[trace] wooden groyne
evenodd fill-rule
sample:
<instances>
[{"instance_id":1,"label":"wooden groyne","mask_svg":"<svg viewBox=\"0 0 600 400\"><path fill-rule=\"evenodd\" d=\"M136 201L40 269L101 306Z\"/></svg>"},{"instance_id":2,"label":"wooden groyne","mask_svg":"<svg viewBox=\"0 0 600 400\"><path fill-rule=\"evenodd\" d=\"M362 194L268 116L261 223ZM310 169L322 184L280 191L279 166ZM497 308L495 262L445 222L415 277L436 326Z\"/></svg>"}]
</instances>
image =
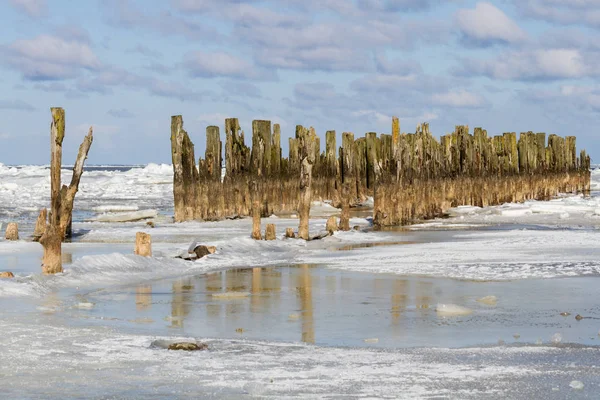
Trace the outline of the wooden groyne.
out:
<instances>
[{"instance_id":1,"label":"wooden groyne","mask_svg":"<svg viewBox=\"0 0 600 400\"><path fill-rule=\"evenodd\" d=\"M336 131L326 131L324 152L314 129L297 126L294 137L290 138L288 158L282 155L280 126L269 121L253 121L251 147L247 147L238 120L234 118L225 119L225 176L221 179L222 145L219 127L211 126L206 129L206 154L196 162L193 143L184 128L182 116L172 116L171 136L174 179L175 220L179 222L191 220L217 220L260 213L264 217L276 213L300 213L304 217L307 200L331 200L334 206L341 208L340 229L349 229L349 208L363 201L369 196L374 196L374 225L381 226L408 224L416 220L441 216L451 207L462 205L484 206L535 199L548 199L560 193L587 192L590 187L590 159L584 150L577 157L575 136L563 137L541 133L509 133L489 138L485 130L477 127L471 135L467 126L457 126L453 132L438 139L431 135L428 124L419 125L414 133L400 133L399 119L393 117L391 134L368 133L356 140L352 133L343 133L341 147L336 148ZM309 168L311 179L306 179Z\"/></svg>"}]
</instances>

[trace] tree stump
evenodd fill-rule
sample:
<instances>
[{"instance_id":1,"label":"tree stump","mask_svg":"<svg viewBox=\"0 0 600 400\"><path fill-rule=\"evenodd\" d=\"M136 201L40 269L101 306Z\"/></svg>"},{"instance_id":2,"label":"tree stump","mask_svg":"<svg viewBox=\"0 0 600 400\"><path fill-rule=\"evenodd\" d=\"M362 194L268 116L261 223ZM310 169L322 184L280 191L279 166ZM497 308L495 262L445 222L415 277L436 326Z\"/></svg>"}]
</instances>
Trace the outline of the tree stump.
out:
<instances>
[{"instance_id":1,"label":"tree stump","mask_svg":"<svg viewBox=\"0 0 600 400\"><path fill-rule=\"evenodd\" d=\"M134 254L145 257L151 257L152 255L151 235L143 232L136 232L136 242Z\"/></svg>"},{"instance_id":2,"label":"tree stump","mask_svg":"<svg viewBox=\"0 0 600 400\"><path fill-rule=\"evenodd\" d=\"M274 224L267 224L265 232L265 240L276 240L276 228Z\"/></svg>"},{"instance_id":3,"label":"tree stump","mask_svg":"<svg viewBox=\"0 0 600 400\"><path fill-rule=\"evenodd\" d=\"M17 223L9 223L7 226L5 234L5 239L7 240L14 241L19 240L18 225Z\"/></svg>"},{"instance_id":4,"label":"tree stump","mask_svg":"<svg viewBox=\"0 0 600 400\"><path fill-rule=\"evenodd\" d=\"M2 271L4 272L0 272L0 278L14 278L14 274L12 272L8 271Z\"/></svg>"},{"instance_id":5,"label":"tree stump","mask_svg":"<svg viewBox=\"0 0 600 400\"><path fill-rule=\"evenodd\" d=\"M286 228L285 237L288 238L295 238L295 233L293 229L294 228Z\"/></svg>"}]
</instances>

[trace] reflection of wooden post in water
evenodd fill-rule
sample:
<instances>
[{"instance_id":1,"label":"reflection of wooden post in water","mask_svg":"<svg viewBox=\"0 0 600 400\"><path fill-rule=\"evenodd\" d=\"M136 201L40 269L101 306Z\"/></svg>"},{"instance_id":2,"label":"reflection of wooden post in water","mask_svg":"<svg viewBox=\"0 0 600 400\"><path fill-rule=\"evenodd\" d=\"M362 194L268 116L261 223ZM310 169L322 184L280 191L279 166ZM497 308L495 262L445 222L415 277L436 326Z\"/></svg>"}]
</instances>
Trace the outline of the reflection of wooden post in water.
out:
<instances>
[{"instance_id":1,"label":"reflection of wooden post in water","mask_svg":"<svg viewBox=\"0 0 600 400\"><path fill-rule=\"evenodd\" d=\"M391 304L392 324L396 326L399 322L403 311L406 309L408 297L407 293L408 289L407 280L395 280L393 286L393 293L391 296Z\"/></svg>"},{"instance_id":2,"label":"reflection of wooden post in water","mask_svg":"<svg viewBox=\"0 0 600 400\"><path fill-rule=\"evenodd\" d=\"M433 288L433 284L429 282L425 282L419 281L416 288L417 292L415 297L417 310L423 315L426 311L426 310L430 308L430 305L432 301L431 293Z\"/></svg>"},{"instance_id":3,"label":"reflection of wooden post in water","mask_svg":"<svg viewBox=\"0 0 600 400\"><path fill-rule=\"evenodd\" d=\"M311 271L309 265L303 265L300 267L301 271L298 285L302 311L302 342L315 344L314 318L313 314L312 291L312 284Z\"/></svg>"},{"instance_id":4,"label":"reflection of wooden post in water","mask_svg":"<svg viewBox=\"0 0 600 400\"><path fill-rule=\"evenodd\" d=\"M172 308L171 312L172 322L171 327L175 327L182 328L185 318L189 313L191 309L191 290L193 287L191 278L178 280L172 284Z\"/></svg>"},{"instance_id":5,"label":"reflection of wooden post in water","mask_svg":"<svg viewBox=\"0 0 600 400\"><path fill-rule=\"evenodd\" d=\"M152 303L152 295L151 297L152 290L152 286L148 285L141 285L136 288L136 293L135 297L136 307L137 311L142 311L150 308Z\"/></svg>"},{"instance_id":6,"label":"reflection of wooden post in water","mask_svg":"<svg viewBox=\"0 0 600 400\"><path fill-rule=\"evenodd\" d=\"M205 290L211 294L220 292L222 290L222 286L223 272L214 272L206 275L205 282ZM218 317L221 311L221 304L209 303L206 306L207 317ZM207 295L208 299L210 299L210 295Z\"/></svg>"},{"instance_id":7,"label":"reflection of wooden post in water","mask_svg":"<svg viewBox=\"0 0 600 400\"><path fill-rule=\"evenodd\" d=\"M251 300L251 308L253 312L258 312L260 304L262 299L260 295L261 295L262 286L261 282L261 278L262 268L252 268L252 280L251 293L252 293Z\"/></svg>"}]
</instances>

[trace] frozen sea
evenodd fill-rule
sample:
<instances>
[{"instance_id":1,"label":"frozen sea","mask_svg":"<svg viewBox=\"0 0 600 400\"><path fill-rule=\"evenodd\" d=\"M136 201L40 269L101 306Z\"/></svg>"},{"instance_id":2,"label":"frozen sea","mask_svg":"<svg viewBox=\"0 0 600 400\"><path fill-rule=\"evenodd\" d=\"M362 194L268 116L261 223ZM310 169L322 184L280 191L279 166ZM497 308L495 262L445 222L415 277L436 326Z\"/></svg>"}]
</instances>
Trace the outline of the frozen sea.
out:
<instances>
[{"instance_id":1,"label":"frozen sea","mask_svg":"<svg viewBox=\"0 0 600 400\"><path fill-rule=\"evenodd\" d=\"M482 208L463 206L451 210L448 217L394 230L374 231L364 212L356 213L350 224L361 228L309 243L281 238L286 227L297 227L297 219L273 216L262 221L276 224L279 240L271 242L250 240L251 220L173 224L172 167L168 165L86 167L75 203L73 240L63 245L64 274L41 276L41 245L29 241L39 209L49 205L49 168L42 166L0 166L0 224L19 222L21 241L0 241L0 271L12 271L16 278L0 280L0 381L2 398L20 399L323 398L530 399L599 398L600 389L600 170L592 171L592 196L568 195L546 202L535 201ZM194 263L176 258L194 242L216 246L218 252ZM314 203L310 230L316 233L324 228L326 217L340 212L326 203ZM153 258L133 256L135 233L140 230L153 235ZM189 353L164 349L172 341L207 342L209 350ZM64 169L63 181L70 181L70 171Z\"/></svg>"}]
</instances>

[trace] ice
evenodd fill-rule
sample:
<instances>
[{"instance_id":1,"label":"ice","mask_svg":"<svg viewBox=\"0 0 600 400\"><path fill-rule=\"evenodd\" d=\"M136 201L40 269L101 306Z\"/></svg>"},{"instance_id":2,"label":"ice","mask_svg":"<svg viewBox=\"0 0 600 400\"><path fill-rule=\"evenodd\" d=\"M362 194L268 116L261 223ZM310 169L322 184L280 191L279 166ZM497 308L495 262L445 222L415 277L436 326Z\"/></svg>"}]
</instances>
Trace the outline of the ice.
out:
<instances>
[{"instance_id":1,"label":"ice","mask_svg":"<svg viewBox=\"0 0 600 400\"><path fill-rule=\"evenodd\" d=\"M97 222L132 222L147 219L154 218L158 216L158 210L142 210L138 211L119 213L110 213L104 214L97 216L94 220Z\"/></svg>"},{"instance_id":2,"label":"ice","mask_svg":"<svg viewBox=\"0 0 600 400\"><path fill-rule=\"evenodd\" d=\"M327 216L337 214L339 214L341 210L332 206L331 204L325 202L319 201L312 201L310 209L310 216Z\"/></svg>"},{"instance_id":3,"label":"ice","mask_svg":"<svg viewBox=\"0 0 600 400\"><path fill-rule=\"evenodd\" d=\"M496 296L490 295L491 296L487 296L477 299L478 302L488 305L496 305L498 300Z\"/></svg>"},{"instance_id":4,"label":"ice","mask_svg":"<svg viewBox=\"0 0 600 400\"><path fill-rule=\"evenodd\" d=\"M566 387L574 376L590 388L599 385L596 348L570 342L597 333L591 323L584 335L574 335L572 318L561 318L558 311L578 309L568 300L575 293L569 283L600 276L600 199L595 191L591 197L569 195L552 200L484 207L462 206L449 210L450 217L395 231L372 231L372 219L353 218L350 226L359 225L362 231L339 232L324 240L309 242L298 240L255 241L249 238L252 220L173 224L172 165L156 165L85 171L75 205L73 243L66 243L62 250L73 257L61 275L45 276L40 273L41 246L37 243L0 241L1 270L15 269L16 278L0 281L0 299L6 307L0 315L0 335L8 341L2 352L3 397L12 398L108 398L112 397L153 398L185 397L238 398L256 395L267 398L320 397L553 398L552 386ZM245 340L217 339L195 333L211 310L201 296L208 296L203 285L188 297L191 316L178 315L175 298L182 293L169 293L172 282L232 268L283 267L302 264L317 268L377 274L375 297L389 285L390 273L407 283L376 305L382 326L394 325L394 307L399 307L400 322L392 340L373 323L358 335L359 348L262 341L248 338L252 328L242 325ZM14 220L23 224L24 237L32 231L39 208L49 206L49 168L42 166L0 167L0 224ZM517 321L503 332L491 334L490 346L471 340L466 348L446 349L448 340L402 350L404 343L415 344L415 327L429 319L450 332L466 332ZM286 327L300 328L315 318L317 341L328 328L316 302L312 316L296 305L285 310L276 302L268 321L281 318ZM155 286L167 280L167 290L154 293L152 314L127 315L117 307L119 297L135 296L137 286ZM261 304L267 293L228 292L224 286L216 307L236 315ZM121 217L153 212L153 259L132 255L136 231L147 228L144 222ZM200 354L174 354L151 344L156 341L208 341L211 350ZM312 295L338 300L336 289L348 284L347 279L334 274L335 279L315 278ZM192 241L218 247L218 253L194 262L175 259ZM312 203L311 233L324 229L326 216L340 212L328 202ZM524 290L530 281L538 285L530 304L515 303L513 291ZM262 221L275 224L280 235L286 227L297 227L297 219L281 216ZM283 278L280 297L288 291L302 300L297 281ZM533 313L542 292L553 298L540 315ZM362 308L378 299L365 296L352 312L363 317ZM108 222L90 221L98 212L121 216ZM518 331L520 341L497 347L496 338L510 338ZM592 189L599 190L600 170L592 171ZM346 334L357 322L349 318L340 329ZM440 282L459 282L450 289L437 291ZM532 346L537 337L551 338L547 345ZM406 287L408 303L403 309L400 305ZM171 325L158 332L156 320ZM460 290L466 282L481 289ZM102 319L105 314L115 319L114 326ZM65 168L62 179L67 183L71 172ZM595 302L580 311L596 310ZM552 334L560 330L560 344ZM469 318L451 318L471 313Z\"/></svg>"},{"instance_id":5,"label":"ice","mask_svg":"<svg viewBox=\"0 0 600 400\"><path fill-rule=\"evenodd\" d=\"M461 306L454 304L438 304L436 307L436 311L439 316L464 316L472 314L473 310L466 307Z\"/></svg>"},{"instance_id":6,"label":"ice","mask_svg":"<svg viewBox=\"0 0 600 400\"><path fill-rule=\"evenodd\" d=\"M104 213L108 212L127 211L136 211L140 208L136 205L103 205L101 206L97 206L93 208L93 211Z\"/></svg>"},{"instance_id":7,"label":"ice","mask_svg":"<svg viewBox=\"0 0 600 400\"><path fill-rule=\"evenodd\" d=\"M583 382L576 380L574 380L570 382L569 386L574 389L577 390L582 390L584 389L584 385Z\"/></svg>"}]
</instances>

